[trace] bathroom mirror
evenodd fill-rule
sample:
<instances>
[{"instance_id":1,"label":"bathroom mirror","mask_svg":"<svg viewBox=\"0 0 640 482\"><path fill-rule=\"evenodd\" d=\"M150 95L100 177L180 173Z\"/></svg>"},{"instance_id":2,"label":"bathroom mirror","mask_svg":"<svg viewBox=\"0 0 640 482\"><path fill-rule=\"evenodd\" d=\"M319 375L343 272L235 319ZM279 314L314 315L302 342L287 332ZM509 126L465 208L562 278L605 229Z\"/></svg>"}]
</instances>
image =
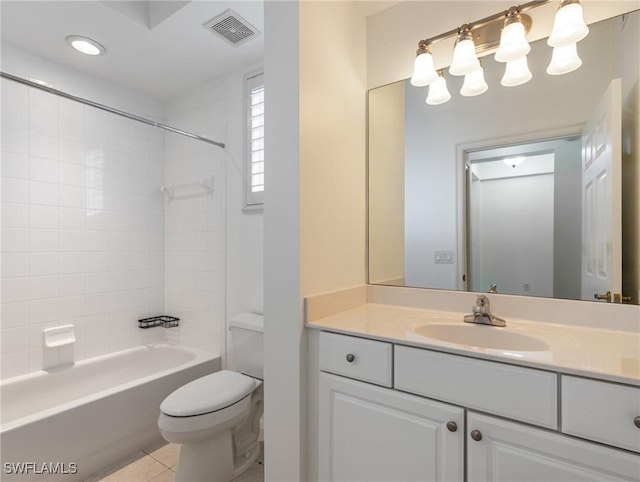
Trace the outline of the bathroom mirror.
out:
<instances>
[{"instance_id":1,"label":"bathroom mirror","mask_svg":"<svg viewBox=\"0 0 640 482\"><path fill-rule=\"evenodd\" d=\"M639 84L640 11L636 11L590 25L590 34L577 45L583 66L570 74L552 76L544 73L552 54L545 39L532 43L528 61L534 79L518 87L504 87L499 84L505 68L490 55L482 59L489 91L476 97L462 97L459 93L463 78L445 74L452 99L435 107L424 102L429 88L411 86L408 79L368 91L368 278L370 284L378 284L588 300L611 291L612 301L638 303L640 284L640 115ZM618 187L614 181L608 203L621 212L619 220L603 214L611 210L598 203L583 205L584 193L606 177L589 178L584 168L605 149L619 150L620 161L612 173L620 179ZM614 116L604 121L603 109ZM613 293L624 295L624 299L613 300Z\"/></svg>"}]
</instances>

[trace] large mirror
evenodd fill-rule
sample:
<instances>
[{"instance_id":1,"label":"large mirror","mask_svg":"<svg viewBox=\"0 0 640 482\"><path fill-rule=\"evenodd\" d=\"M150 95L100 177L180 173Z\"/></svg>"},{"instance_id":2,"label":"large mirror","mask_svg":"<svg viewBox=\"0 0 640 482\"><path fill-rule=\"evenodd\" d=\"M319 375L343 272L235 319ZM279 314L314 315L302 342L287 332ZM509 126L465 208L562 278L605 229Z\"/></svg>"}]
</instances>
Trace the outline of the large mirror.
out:
<instances>
[{"instance_id":1,"label":"large mirror","mask_svg":"<svg viewBox=\"0 0 640 482\"><path fill-rule=\"evenodd\" d=\"M532 43L528 58L533 80L516 88L499 85L505 67L490 56L482 58L489 91L477 97L460 97L461 77L446 76L453 99L443 105L426 105L427 87L414 87L406 80L370 90L368 98L368 203L369 283L575 299L608 301L638 303L640 288L640 51L640 10L590 25L590 34L577 45L583 66L570 74L552 76L544 73L552 52L545 39Z\"/></svg>"}]
</instances>

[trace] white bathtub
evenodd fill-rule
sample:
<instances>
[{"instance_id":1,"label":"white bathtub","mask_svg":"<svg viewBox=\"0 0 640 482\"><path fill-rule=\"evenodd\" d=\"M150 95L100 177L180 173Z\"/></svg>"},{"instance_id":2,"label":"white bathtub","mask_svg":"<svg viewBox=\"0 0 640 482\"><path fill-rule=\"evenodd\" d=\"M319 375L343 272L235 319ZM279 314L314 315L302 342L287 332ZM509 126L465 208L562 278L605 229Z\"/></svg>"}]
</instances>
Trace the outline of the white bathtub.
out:
<instances>
[{"instance_id":1,"label":"white bathtub","mask_svg":"<svg viewBox=\"0 0 640 482\"><path fill-rule=\"evenodd\" d=\"M0 451L2 463L0 478L4 481L23 480L83 480L123 458L162 440L157 427L160 403L171 392L189 381L219 370L222 364L219 356L177 345L158 344L153 346L142 346L80 362L73 366L52 371L42 371L6 380L0 383ZM32 463L27 474L9 473L19 471L16 463ZM54 475L42 471L67 472Z\"/></svg>"}]
</instances>

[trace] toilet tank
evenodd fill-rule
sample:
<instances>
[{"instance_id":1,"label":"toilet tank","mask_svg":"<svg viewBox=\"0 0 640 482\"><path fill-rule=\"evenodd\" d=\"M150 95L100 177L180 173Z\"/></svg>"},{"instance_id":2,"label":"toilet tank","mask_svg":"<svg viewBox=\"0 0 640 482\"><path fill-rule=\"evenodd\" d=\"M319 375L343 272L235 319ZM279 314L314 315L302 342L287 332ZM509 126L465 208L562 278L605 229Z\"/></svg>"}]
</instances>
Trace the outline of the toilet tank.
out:
<instances>
[{"instance_id":1,"label":"toilet tank","mask_svg":"<svg viewBox=\"0 0 640 482\"><path fill-rule=\"evenodd\" d=\"M258 379L263 380L263 317L261 314L249 313L240 313L230 318L231 341L233 349L233 355L236 371Z\"/></svg>"}]
</instances>

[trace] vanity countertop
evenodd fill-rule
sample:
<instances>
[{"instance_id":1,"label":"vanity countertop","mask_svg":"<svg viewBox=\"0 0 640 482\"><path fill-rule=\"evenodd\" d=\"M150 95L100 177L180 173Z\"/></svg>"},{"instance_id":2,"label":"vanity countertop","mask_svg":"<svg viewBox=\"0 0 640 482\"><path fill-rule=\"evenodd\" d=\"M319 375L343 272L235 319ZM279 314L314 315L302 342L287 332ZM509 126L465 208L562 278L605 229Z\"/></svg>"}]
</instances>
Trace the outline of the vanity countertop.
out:
<instances>
[{"instance_id":1,"label":"vanity countertop","mask_svg":"<svg viewBox=\"0 0 640 482\"><path fill-rule=\"evenodd\" d=\"M478 358L508 363L603 380L640 386L640 332L621 331L523 320L508 318L506 328L469 324L463 322L464 313L435 311L400 307L391 305L367 303L351 309L306 323L307 328L317 329L420 347ZM521 335L543 341L549 348L539 351L517 351L506 349L486 348L443 341L421 335L415 329L422 326L437 324L467 325L477 330L506 330L517 337Z\"/></svg>"}]
</instances>

